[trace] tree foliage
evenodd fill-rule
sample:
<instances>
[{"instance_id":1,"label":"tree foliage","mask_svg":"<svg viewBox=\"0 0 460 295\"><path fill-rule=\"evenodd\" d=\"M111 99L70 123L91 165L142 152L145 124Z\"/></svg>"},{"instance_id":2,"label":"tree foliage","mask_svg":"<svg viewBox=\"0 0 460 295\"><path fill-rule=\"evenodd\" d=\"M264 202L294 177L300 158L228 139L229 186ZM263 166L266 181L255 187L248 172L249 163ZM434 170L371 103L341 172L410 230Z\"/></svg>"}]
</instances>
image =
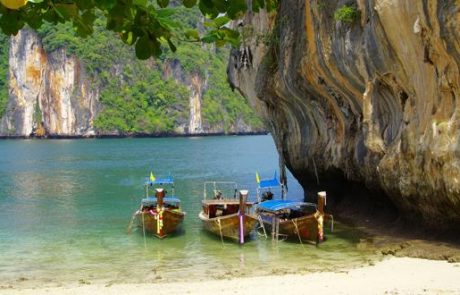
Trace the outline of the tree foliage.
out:
<instances>
[{"instance_id":1,"label":"tree foliage","mask_svg":"<svg viewBox=\"0 0 460 295\"><path fill-rule=\"evenodd\" d=\"M10 9L0 4L0 28L6 35L15 35L25 24L37 30L46 22L53 24L68 22L72 24L79 36L87 36L93 33L95 20L101 15L105 17L105 28L117 33L123 42L135 47L136 56L140 59L147 59L152 56L159 57L163 51L163 44L167 45L175 53L177 41L183 39L191 41L199 41L221 45L229 43L235 46L239 44L239 36L237 32L227 27L226 24L231 20L242 16L247 10L246 0L183 0L170 6L170 0L158 0L154 1L146 0L29 0L27 4L19 9ZM181 30L181 22L173 21L172 17L181 5L191 8L197 5L203 16L208 19L207 24L208 29L202 37L197 30ZM252 4L252 10L257 11L261 8L273 9L277 4L277 0L255 0Z\"/></svg>"}]
</instances>

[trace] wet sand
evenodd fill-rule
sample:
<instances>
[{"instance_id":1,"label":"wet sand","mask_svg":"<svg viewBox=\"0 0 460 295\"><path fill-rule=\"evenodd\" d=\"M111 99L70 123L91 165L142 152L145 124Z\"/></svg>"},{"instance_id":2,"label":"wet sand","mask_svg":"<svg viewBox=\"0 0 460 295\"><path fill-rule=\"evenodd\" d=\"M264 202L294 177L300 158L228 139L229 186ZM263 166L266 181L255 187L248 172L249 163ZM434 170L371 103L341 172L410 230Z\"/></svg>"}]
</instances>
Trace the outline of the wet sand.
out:
<instances>
[{"instance_id":1,"label":"wet sand","mask_svg":"<svg viewBox=\"0 0 460 295\"><path fill-rule=\"evenodd\" d=\"M322 294L460 294L460 263L449 263L445 261L439 261L416 258L409 258L391 257L375 264L342 272L322 272L298 275L289 275L239 278L216 280L205 280L197 282L154 283L144 284L115 284L111 285L93 284L68 285L60 287L25 289L17 289L13 286L1 286L0 294L24 295L47 294L147 294L259 294L311 294L312 292Z\"/></svg>"}]
</instances>

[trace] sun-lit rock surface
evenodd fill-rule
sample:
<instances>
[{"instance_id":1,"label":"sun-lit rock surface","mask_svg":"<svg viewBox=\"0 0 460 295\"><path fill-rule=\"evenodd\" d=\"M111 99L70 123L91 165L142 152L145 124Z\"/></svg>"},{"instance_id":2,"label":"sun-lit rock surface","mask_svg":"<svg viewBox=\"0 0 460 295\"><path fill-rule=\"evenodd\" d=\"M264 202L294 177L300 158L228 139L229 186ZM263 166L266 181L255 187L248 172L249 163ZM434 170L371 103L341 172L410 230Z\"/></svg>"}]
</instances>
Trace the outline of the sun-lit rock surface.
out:
<instances>
[{"instance_id":1,"label":"sun-lit rock surface","mask_svg":"<svg viewBox=\"0 0 460 295\"><path fill-rule=\"evenodd\" d=\"M242 52L233 52L229 65L229 76L232 84L245 95L267 120L272 129L279 152L292 172L307 189L319 180L323 186L343 176L347 180L360 182L372 189L382 190L408 219L424 221L428 226L441 227L460 223L460 117L460 78L459 74L460 54L460 4L456 1L415 1L393 0L348 1L294 0L281 2L278 13L247 15L241 27L243 32L250 32L243 45L249 47L252 54L252 63L245 67L241 62ZM352 24L334 20L334 12L344 4L354 5L359 14Z\"/></svg>"},{"instance_id":2,"label":"sun-lit rock surface","mask_svg":"<svg viewBox=\"0 0 460 295\"><path fill-rule=\"evenodd\" d=\"M95 134L91 125L98 108L98 90L91 87L91 82L77 58L67 55L63 49L48 54L43 49L41 42L36 33L26 29L20 31L17 36L11 38L9 61L9 101L5 115L0 123L0 135L20 136L41 135L47 134L54 135L89 136Z\"/></svg>"}]
</instances>

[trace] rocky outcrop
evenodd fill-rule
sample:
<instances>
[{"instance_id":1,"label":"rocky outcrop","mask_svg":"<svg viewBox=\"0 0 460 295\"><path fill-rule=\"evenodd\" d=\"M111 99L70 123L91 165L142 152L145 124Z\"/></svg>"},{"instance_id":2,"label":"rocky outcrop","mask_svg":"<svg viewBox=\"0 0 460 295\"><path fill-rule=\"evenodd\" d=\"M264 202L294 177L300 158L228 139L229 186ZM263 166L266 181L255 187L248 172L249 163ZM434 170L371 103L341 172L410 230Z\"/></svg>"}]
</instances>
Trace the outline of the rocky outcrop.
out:
<instances>
[{"instance_id":1,"label":"rocky outcrop","mask_svg":"<svg viewBox=\"0 0 460 295\"><path fill-rule=\"evenodd\" d=\"M460 102L460 6L457 1L358 0L354 1L293 0L281 1L277 13L248 14L243 23L245 35L244 45L253 57L249 63L244 61L245 50L233 51L228 69L231 83L250 99L271 127L281 157L306 190L319 185L331 191L338 178L361 183L372 190L382 191L404 216L433 227L446 227L460 224ZM358 13L352 24L334 19L334 12L345 4L352 6ZM341 198L340 193L332 193L332 198ZM372 194L370 198L377 198L378 194Z\"/></svg>"},{"instance_id":2,"label":"rocky outcrop","mask_svg":"<svg viewBox=\"0 0 460 295\"><path fill-rule=\"evenodd\" d=\"M20 31L17 36L11 38L9 58L9 101L6 112L0 124L0 134L8 136L54 135L67 136L86 136L95 135L92 126L92 121L98 110L98 89L92 89L91 82L77 58L67 55L63 49L47 54L43 49L41 42L36 33L26 29Z\"/></svg>"},{"instance_id":3,"label":"rocky outcrop","mask_svg":"<svg viewBox=\"0 0 460 295\"><path fill-rule=\"evenodd\" d=\"M173 58L172 60L165 62L162 69L163 78L168 79L173 78L179 85L186 85L190 92L189 103L189 120L179 123L175 129L177 133L182 134L198 135L201 134L224 134L226 129L223 122L212 124L210 124L204 120L202 112L203 106L203 97L208 88L209 73L206 69L204 76L198 72L193 72L189 74L185 73L179 60ZM235 133L248 134L265 132L262 128L256 129L249 125L242 118L238 118L228 129L228 133Z\"/></svg>"}]
</instances>

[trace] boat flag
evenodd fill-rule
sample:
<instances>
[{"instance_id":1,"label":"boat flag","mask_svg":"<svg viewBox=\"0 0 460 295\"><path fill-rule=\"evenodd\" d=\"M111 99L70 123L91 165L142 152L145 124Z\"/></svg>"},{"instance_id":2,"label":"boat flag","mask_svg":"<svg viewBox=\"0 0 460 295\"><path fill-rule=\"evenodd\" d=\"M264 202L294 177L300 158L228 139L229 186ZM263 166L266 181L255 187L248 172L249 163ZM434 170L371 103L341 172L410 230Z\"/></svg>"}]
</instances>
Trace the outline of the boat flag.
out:
<instances>
[{"instance_id":1,"label":"boat flag","mask_svg":"<svg viewBox=\"0 0 460 295\"><path fill-rule=\"evenodd\" d=\"M256 182L259 183L260 183L260 178L258 172L256 172Z\"/></svg>"},{"instance_id":2,"label":"boat flag","mask_svg":"<svg viewBox=\"0 0 460 295\"><path fill-rule=\"evenodd\" d=\"M150 174L150 181L154 182L156 179L152 171Z\"/></svg>"}]
</instances>

